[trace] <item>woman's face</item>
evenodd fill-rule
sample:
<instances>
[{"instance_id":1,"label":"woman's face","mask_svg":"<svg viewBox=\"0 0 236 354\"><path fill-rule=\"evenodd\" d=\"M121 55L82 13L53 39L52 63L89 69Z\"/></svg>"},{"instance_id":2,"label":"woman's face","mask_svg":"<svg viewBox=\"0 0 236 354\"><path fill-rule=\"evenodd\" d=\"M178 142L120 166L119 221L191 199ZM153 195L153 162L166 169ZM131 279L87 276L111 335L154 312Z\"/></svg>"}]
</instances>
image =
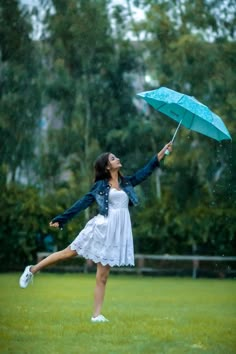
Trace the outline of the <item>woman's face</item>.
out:
<instances>
[{"instance_id":1,"label":"woman's face","mask_svg":"<svg viewBox=\"0 0 236 354\"><path fill-rule=\"evenodd\" d=\"M122 165L119 158L117 158L114 154L110 153L112 154L109 154L108 161L108 169L112 170L116 170L122 167Z\"/></svg>"}]
</instances>

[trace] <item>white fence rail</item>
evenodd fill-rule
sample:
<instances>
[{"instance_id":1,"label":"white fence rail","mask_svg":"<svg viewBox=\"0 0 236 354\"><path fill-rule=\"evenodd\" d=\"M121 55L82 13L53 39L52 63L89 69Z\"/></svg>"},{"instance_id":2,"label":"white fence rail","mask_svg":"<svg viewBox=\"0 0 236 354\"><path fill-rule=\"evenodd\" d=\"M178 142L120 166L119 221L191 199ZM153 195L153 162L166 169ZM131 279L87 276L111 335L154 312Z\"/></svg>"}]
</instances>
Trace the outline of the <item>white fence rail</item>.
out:
<instances>
[{"instance_id":1,"label":"white fence rail","mask_svg":"<svg viewBox=\"0 0 236 354\"><path fill-rule=\"evenodd\" d=\"M183 262L190 261L192 265L192 278L196 278L198 274L200 267L200 261L202 265L204 261L205 262L216 262L217 266L219 262L236 262L236 257L232 256L213 256L191 255L168 255L170 254L162 255L149 255L135 254L135 258L137 261L137 273L151 272L155 272L157 268L149 267L145 266L146 260L154 261L158 261L162 262L161 267L164 267L168 261L177 262ZM236 270L232 270L231 267L228 267L227 273L231 273L235 272L236 275ZM223 274L219 269L219 274Z\"/></svg>"},{"instance_id":2,"label":"white fence rail","mask_svg":"<svg viewBox=\"0 0 236 354\"><path fill-rule=\"evenodd\" d=\"M153 255L135 254L135 267L116 267L112 268L112 272L131 272L139 274L152 273L161 273L161 269L163 275L164 269L169 269L171 268L173 272L175 269L170 267L170 263L175 264L175 267L178 268L177 264L182 262L190 262L191 270L192 278L197 278L199 272L202 266L208 262L215 263L215 271L218 275L223 277L226 275L234 274L236 277L236 264L232 270L231 264L226 267L222 271L222 266L218 265L228 261L228 265L236 261L236 257L232 256L214 256L192 255L171 255L167 254L163 255ZM81 265L78 269L86 273L95 266L92 261L86 260L82 267ZM73 265L64 265L62 266L58 265L53 269L61 269L66 271L70 271L77 270L79 266ZM39 261L46 257L51 253L48 252L37 252L37 261Z\"/></svg>"}]
</instances>

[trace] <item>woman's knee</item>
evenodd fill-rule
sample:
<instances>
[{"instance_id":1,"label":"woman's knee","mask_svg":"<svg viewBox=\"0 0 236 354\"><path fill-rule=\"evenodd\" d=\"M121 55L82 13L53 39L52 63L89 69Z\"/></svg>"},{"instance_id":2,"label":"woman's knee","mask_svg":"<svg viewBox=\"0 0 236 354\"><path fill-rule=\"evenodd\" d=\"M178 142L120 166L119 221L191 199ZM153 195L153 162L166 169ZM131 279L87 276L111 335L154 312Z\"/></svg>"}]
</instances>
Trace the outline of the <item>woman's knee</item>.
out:
<instances>
[{"instance_id":1,"label":"woman's knee","mask_svg":"<svg viewBox=\"0 0 236 354\"><path fill-rule=\"evenodd\" d=\"M96 278L97 283L103 283L101 284L106 285L107 281L109 275L110 267L102 266L104 267L98 267L97 271Z\"/></svg>"},{"instance_id":2,"label":"woman's knee","mask_svg":"<svg viewBox=\"0 0 236 354\"><path fill-rule=\"evenodd\" d=\"M99 285L100 284L106 285L108 277L108 275L102 274L98 274L96 277L96 281Z\"/></svg>"},{"instance_id":3,"label":"woman's knee","mask_svg":"<svg viewBox=\"0 0 236 354\"><path fill-rule=\"evenodd\" d=\"M63 250L59 252L61 257L61 259L65 259L69 258L74 257L78 254L77 253L75 250L71 250L70 247L68 247Z\"/></svg>"}]
</instances>

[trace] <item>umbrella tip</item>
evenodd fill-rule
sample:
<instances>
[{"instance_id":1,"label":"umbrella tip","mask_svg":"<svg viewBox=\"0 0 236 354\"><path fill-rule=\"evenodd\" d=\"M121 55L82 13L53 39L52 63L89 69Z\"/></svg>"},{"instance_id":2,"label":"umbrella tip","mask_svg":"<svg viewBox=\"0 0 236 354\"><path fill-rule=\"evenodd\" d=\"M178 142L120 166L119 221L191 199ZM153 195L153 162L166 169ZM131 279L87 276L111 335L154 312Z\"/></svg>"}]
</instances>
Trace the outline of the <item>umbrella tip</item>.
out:
<instances>
[{"instance_id":1,"label":"umbrella tip","mask_svg":"<svg viewBox=\"0 0 236 354\"><path fill-rule=\"evenodd\" d=\"M136 96L143 97L144 97L145 93L146 92L139 92L141 93L137 93Z\"/></svg>"}]
</instances>

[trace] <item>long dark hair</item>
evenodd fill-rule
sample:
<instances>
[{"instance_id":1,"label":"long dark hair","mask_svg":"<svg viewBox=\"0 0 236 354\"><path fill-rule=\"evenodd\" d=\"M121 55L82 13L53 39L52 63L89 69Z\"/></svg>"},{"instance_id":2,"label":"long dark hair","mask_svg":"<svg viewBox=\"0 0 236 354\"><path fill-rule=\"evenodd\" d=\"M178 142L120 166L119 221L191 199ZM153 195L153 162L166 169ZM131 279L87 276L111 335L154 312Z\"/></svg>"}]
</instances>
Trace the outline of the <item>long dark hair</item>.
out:
<instances>
[{"instance_id":1,"label":"long dark hair","mask_svg":"<svg viewBox=\"0 0 236 354\"><path fill-rule=\"evenodd\" d=\"M107 168L109 165L109 155L112 153L110 152L106 152L99 155L94 164L95 174L94 181L96 182L100 180L108 179L108 181L111 177L109 170ZM122 175L119 171L118 174L121 179L122 177Z\"/></svg>"},{"instance_id":2,"label":"long dark hair","mask_svg":"<svg viewBox=\"0 0 236 354\"><path fill-rule=\"evenodd\" d=\"M94 164L95 172L95 179L94 177L95 182L101 180L105 179L109 179L111 176L109 171L107 168L109 164L109 158L110 152L106 152L99 155Z\"/></svg>"}]
</instances>

